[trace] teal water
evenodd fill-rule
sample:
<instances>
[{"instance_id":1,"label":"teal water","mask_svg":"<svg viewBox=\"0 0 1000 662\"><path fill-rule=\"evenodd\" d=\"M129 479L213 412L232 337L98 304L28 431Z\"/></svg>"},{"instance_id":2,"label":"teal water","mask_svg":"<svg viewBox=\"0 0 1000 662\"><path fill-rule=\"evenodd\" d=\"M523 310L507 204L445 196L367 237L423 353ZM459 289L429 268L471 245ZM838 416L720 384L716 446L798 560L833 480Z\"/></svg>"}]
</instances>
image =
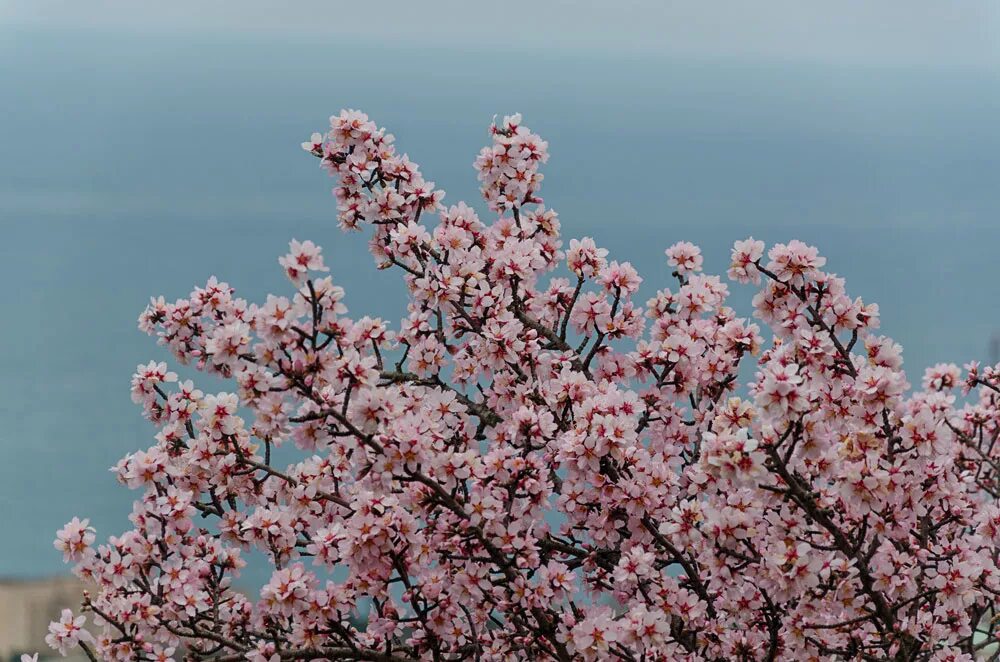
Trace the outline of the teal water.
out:
<instances>
[{"instance_id":1,"label":"teal water","mask_svg":"<svg viewBox=\"0 0 1000 662\"><path fill-rule=\"evenodd\" d=\"M616 59L582 55L448 51L447 47L381 51L349 45L0 31L0 553L0 576L34 576L62 570L51 541L55 530L75 514L90 516L103 537L124 528L132 496L105 471L124 453L150 445L153 435L128 398L128 381L137 363L168 356L134 326L149 295L183 296L214 273L252 300L286 287L276 261L292 236L321 243L352 312L398 318L405 298L396 275L373 271L362 237L337 231L329 182L297 145L340 107L361 107L394 132L400 145L447 194L446 202L478 200L473 162L493 113L523 112L527 124L551 141L543 196L560 213L567 236L593 235L617 259L631 259L644 277L643 294L650 294L670 280L662 249L681 238L703 245L708 270L724 270L732 240L752 234L769 242L798 238L816 244L854 293L881 305L883 330L903 344L912 382L931 363L985 358L989 337L1000 325L996 254L1000 241L1000 138L998 77L983 72L801 66L787 63ZM751 292L735 285L733 300L745 312Z\"/></svg>"}]
</instances>

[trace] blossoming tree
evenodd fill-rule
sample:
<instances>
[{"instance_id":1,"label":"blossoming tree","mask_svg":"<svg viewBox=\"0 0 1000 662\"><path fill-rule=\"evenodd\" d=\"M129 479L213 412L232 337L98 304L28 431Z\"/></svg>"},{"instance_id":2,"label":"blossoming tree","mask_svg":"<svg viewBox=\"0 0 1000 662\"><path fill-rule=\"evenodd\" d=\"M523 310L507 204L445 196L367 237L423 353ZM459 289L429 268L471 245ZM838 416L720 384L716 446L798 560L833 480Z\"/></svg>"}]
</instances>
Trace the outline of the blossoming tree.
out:
<instances>
[{"instance_id":1,"label":"blossoming tree","mask_svg":"<svg viewBox=\"0 0 1000 662\"><path fill-rule=\"evenodd\" d=\"M1000 369L939 365L927 371L920 391L909 390L898 344L878 334L878 307L851 297L814 248L795 241L769 248L751 238L734 244L729 279L757 286L754 315L767 330L733 313L723 279L703 273L699 248L680 242L665 251L676 280L642 306L633 300L641 280L630 263L613 261L589 237L562 245L559 218L539 198L548 145L513 116L505 118L475 162L491 221L485 223L469 205L442 206L443 195L365 114L345 110L303 146L334 176L341 228L366 231L378 269L399 269L410 293L407 314L396 329L381 319L350 318L316 244L295 241L280 262L292 288L254 305L214 278L177 302L153 299L138 322L183 363L234 382L233 393L205 393L156 362L140 366L132 381L132 396L158 430L154 444L119 461L117 478L139 492L128 531L98 547L87 520L72 520L54 543L96 591L51 627L50 644L64 652L78 644L94 659L167 661L181 655L194 660L595 660L968 660L993 652L998 596ZM232 584L253 548L274 567L260 594L242 595Z\"/></svg>"}]
</instances>

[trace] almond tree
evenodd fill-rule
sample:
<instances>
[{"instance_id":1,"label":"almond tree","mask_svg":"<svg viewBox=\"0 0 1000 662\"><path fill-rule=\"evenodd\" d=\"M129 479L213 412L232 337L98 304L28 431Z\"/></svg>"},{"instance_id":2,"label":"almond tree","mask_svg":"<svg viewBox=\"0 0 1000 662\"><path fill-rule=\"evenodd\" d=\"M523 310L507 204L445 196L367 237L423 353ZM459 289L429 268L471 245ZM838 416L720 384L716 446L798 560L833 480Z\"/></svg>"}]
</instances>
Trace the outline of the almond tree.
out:
<instances>
[{"instance_id":1,"label":"almond tree","mask_svg":"<svg viewBox=\"0 0 1000 662\"><path fill-rule=\"evenodd\" d=\"M734 244L729 279L756 286L754 324L725 305L730 289L720 277L703 274L700 249L681 241L665 251L677 281L637 306L638 273L587 238L562 244L559 218L539 197L548 145L512 115L491 129L491 144L475 159L489 221L466 204L444 207L443 195L365 114L345 110L303 147L333 176L341 228L365 232L378 269L398 269L410 293L406 315L396 327L379 318L350 318L316 244L296 241L279 261L293 288L254 305L214 278L176 302L153 298L138 322L183 364L234 382L233 392L209 394L155 362L137 368L132 395L158 430L153 446L123 458L115 469L121 482L138 491L129 530L97 547L88 521L75 519L59 532L56 545L96 591L82 602L94 632L69 610L51 627L50 644L64 652L78 643L90 657L114 660L373 660L967 660L993 654L998 589L1000 368L934 366L911 392L897 343L879 334L879 307L851 297L814 248L797 241L767 247L752 238ZM262 553L274 568L259 594L245 595L232 588L251 548Z\"/></svg>"}]
</instances>

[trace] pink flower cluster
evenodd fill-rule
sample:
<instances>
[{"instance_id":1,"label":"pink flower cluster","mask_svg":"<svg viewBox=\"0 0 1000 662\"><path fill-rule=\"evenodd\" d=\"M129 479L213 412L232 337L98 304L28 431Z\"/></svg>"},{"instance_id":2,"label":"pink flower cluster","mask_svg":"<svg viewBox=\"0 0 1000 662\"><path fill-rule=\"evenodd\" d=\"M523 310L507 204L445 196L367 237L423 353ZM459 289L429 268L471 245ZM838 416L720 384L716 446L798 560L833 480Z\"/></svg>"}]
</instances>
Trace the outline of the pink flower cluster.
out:
<instances>
[{"instance_id":1,"label":"pink flower cluster","mask_svg":"<svg viewBox=\"0 0 1000 662\"><path fill-rule=\"evenodd\" d=\"M520 114L504 117L500 126L492 125L491 130L494 140L491 146L483 148L475 163L482 185L482 195L493 211L516 210L527 204L542 202L537 195L543 177L538 168L548 160L547 143L521 124L522 118Z\"/></svg>"},{"instance_id":2,"label":"pink flower cluster","mask_svg":"<svg viewBox=\"0 0 1000 662\"><path fill-rule=\"evenodd\" d=\"M514 115L496 126L476 165L493 219L485 222L465 203L444 208L442 194L365 114L345 110L303 145L335 178L341 226L367 230L377 267L400 270L411 299L400 323L349 315L316 244L296 241L279 261L290 291L253 304L215 278L175 302L153 298L138 322L183 364L230 381L231 392L207 393L155 362L137 368L132 397L157 430L153 446L123 458L113 471L137 495L128 531L98 546L87 520L72 520L54 544L96 590L82 604L96 628L92 637L69 611L52 628L50 643L63 652L78 643L94 658L166 662L180 650L191 660L627 660L970 660L997 641L1000 435L1000 368L934 366L918 391L910 390L898 345L879 333L878 307L851 296L814 247L795 241L769 248L753 238L735 243L729 277L756 286L753 321L736 315L724 280L704 273L701 249L683 241L665 251L677 283L665 284L644 304L635 300L642 280L630 263L614 261L590 237L562 244L559 217L537 197L548 146ZM256 593L234 590L251 551L271 565L270 580Z\"/></svg>"}]
</instances>

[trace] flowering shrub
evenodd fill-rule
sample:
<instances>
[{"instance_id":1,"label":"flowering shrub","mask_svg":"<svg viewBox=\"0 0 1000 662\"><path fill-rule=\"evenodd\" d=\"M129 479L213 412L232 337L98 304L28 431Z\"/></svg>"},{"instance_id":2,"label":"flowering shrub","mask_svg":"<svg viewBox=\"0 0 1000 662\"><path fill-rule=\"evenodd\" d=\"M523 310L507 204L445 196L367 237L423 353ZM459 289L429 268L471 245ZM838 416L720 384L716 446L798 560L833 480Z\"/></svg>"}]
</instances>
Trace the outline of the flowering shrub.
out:
<instances>
[{"instance_id":1,"label":"flowering shrub","mask_svg":"<svg viewBox=\"0 0 1000 662\"><path fill-rule=\"evenodd\" d=\"M754 324L727 307L728 284L703 270L699 248L680 242L665 251L677 281L641 306L633 300L642 279L629 263L613 261L591 238L561 243L559 218L539 197L548 145L513 116L495 126L475 165L493 221L484 223L469 205L442 206L443 195L365 114L345 110L303 146L339 181L335 190L341 228L367 231L378 268L399 268L410 294L407 315L395 330L382 319L350 318L316 244L295 241L280 262L292 291L252 305L215 277L174 303L154 298L138 321L183 363L234 382L234 393L205 393L156 362L138 367L131 396L158 430L155 444L118 462L118 480L139 491L128 531L97 547L88 521L75 519L59 532L56 547L97 590L82 603L94 632L68 610L52 627L51 644L62 651L79 643L91 657L167 661L175 655L211 661L344 660L970 660L993 644L998 590L1000 369L939 365L927 371L920 391L910 392L897 343L878 334L878 307L851 297L814 248L797 241L772 246L750 239L734 244L729 279L757 286ZM264 554L274 571L258 595L243 595L232 587L250 549ZM564 264L569 277L542 278Z\"/></svg>"}]
</instances>

